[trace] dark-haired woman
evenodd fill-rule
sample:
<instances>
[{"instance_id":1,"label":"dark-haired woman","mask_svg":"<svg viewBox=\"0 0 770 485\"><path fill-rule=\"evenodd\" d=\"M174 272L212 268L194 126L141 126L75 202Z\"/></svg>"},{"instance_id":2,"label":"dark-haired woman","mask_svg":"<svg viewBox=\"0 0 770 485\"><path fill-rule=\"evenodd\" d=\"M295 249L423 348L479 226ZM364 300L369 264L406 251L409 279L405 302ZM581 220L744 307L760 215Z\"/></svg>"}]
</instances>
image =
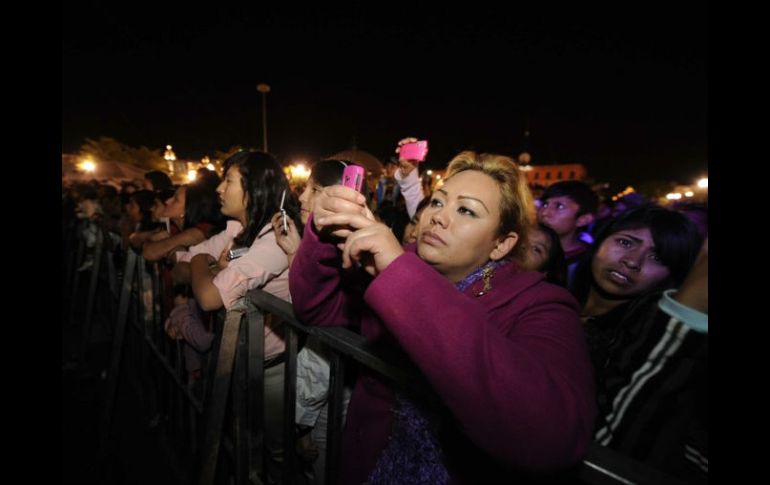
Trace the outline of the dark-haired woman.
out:
<instances>
[{"instance_id":1,"label":"dark-haired woman","mask_svg":"<svg viewBox=\"0 0 770 485\"><path fill-rule=\"evenodd\" d=\"M260 152L239 152L224 161L225 178L217 189L221 203L221 212L230 219L224 231L184 252L177 253L176 277L183 282L185 274L185 262L189 262L189 275L195 297L202 310L215 310L223 306L228 310L241 308L243 298L249 290L259 288L290 302L288 286L288 262L283 250L278 246L270 219L279 209L283 194L285 194L284 208L296 226L300 224L299 211L282 168L273 156ZM271 460L268 470L268 482L278 481L280 475L279 464L282 456L283 360L284 343L281 328L277 328L269 320L265 325L264 345L265 359L265 410L266 444ZM227 261L228 249L249 248L241 257Z\"/></svg>"}]
</instances>

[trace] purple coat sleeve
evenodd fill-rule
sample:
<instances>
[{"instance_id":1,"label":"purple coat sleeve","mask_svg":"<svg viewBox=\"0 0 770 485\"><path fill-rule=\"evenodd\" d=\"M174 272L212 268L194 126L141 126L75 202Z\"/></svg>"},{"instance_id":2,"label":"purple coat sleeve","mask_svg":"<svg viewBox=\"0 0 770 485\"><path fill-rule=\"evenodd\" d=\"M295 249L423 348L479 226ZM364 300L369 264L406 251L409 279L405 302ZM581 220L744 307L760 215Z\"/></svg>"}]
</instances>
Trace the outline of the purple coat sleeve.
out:
<instances>
[{"instance_id":1,"label":"purple coat sleeve","mask_svg":"<svg viewBox=\"0 0 770 485\"><path fill-rule=\"evenodd\" d=\"M513 298L514 290L498 280L497 294L492 290L485 301L458 292L452 284L412 253L406 253L395 260L371 283L365 294L365 300L433 385L469 437L476 445L509 464L530 469L544 469L574 464L583 456L591 439L595 410L593 378L576 302L566 290L540 282L522 290ZM524 273L508 280L514 286L528 278Z\"/></svg>"},{"instance_id":2,"label":"purple coat sleeve","mask_svg":"<svg viewBox=\"0 0 770 485\"><path fill-rule=\"evenodd\" d=\"M351 280L341 268L341 258L338 250L334 244L322 242L315 230L311 217L305 228L303 238L289 272L289 285L295 314L299 319L312 325L321 325L325 326L358 324L360 318L361 300L354 297L352 291L339 291Z\"/></svg>"}]
</instances>

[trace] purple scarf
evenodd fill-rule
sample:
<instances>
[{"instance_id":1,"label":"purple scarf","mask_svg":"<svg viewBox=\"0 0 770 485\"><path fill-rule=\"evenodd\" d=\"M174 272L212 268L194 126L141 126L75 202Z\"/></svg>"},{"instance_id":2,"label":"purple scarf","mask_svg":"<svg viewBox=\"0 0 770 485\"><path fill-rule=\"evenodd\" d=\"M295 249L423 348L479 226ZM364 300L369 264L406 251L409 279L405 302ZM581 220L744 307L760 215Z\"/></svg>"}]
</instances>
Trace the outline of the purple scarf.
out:
<instances>
[{"instance_id":1,"label":"purple scarf","mask_svg":"<svg viewBox=\"0 0 770 485\"><path fill-rule=\"evenodd\" d=\"M432 425L426 414L415 403L401 395L397 395L393 411L394 415L394 425L388 444L380 456L374 469L367 480L370 485L404 485L421 484L428 485L449 483L449 474L443 462L443 456L436 435L436 426ZM462 292L483 277L483 271L488 268L494 270L505 262L490 262L476 270L455 285Z\"/></svg>"}]
</instances>

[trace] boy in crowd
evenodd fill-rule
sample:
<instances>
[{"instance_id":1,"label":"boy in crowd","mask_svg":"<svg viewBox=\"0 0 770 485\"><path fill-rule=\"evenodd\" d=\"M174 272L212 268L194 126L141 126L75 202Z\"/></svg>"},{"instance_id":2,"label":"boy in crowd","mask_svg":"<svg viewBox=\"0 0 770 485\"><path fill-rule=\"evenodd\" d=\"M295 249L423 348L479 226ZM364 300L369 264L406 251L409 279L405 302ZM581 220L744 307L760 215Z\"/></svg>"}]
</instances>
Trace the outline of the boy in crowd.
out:
<instances>
[{"instance_id":1,"label":"boy in crowd","mask_svg":"<svg viewBox=\"0 0 770 485\"><path fill-rule=\"evenodd\" d=\"M593 222L598 206L599 199L595 192L585 183L577 181L562 181L551 185L545 190L541 198L541 205L537 213L538 221L551 228L558 234L568 267L568 276L567 287L572 291L573 274L578 260L591 246L580 238L582 232Z\"/></svg>"}]
</instances>

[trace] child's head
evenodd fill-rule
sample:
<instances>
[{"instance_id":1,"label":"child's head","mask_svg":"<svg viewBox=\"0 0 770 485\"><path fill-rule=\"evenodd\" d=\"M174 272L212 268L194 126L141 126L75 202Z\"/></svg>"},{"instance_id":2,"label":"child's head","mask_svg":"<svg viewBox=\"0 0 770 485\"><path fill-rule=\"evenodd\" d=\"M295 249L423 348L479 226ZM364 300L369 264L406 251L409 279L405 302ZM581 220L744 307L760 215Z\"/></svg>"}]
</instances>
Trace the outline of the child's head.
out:
<instances>
[{"instance_id":1,"label":"child's head","mask_svg":"<svg viewBox=\"0 0 770 485\"><path fill-rule=\"evenodd\" d=\"M542 203L537 212L538 221L553 229L562 238L572 235L576 237L579 231L591 224L598 207L599 200L597 195L587 184L577 181L562 181L549 186L541 197Z\"/></svg>"},{"instance_id":2,"label":"child's head","mask_svg":"<svg viewBox=\"0 0 770 485\"><path fill-rule=\"evenodd\" d=\"M417 206L414 215L405 227L402 239L402 244L404 245L417 242L418 236L417 230L420 217L424 209L426 208L430 201L430 197L424 197Z\"/></svg>"},{"instance_id":3,"label":"child's head","mask_svg":"<svg viewBox=\"0 0 770 485\"><path fill-rule=\"evenodd\" d=\"M538 223L528 234L525 244L526 249L524 253L520 264L523 269L530 271L537 271L545 273L547 281L563 286L566 286L566 265L559 238L555 231L542 223Z\"/></svg>"},{"instance_id":4,"label":"child's head","mask_svg":"<svg viewBox=\"0 0 770 485\"><path fill-rule=\"evenodd\" d=\"M141 224L140 230L149 230L152 222L152 207L154 199L154 193L148 190L141 190L133 192L129 196L129 202L126 208L127 217L135 224Z\"/></svg>"},{"instance_id":5,"label":"child's head","mask_svg":"<svg viewBox=\"0 0 770 485\"><path fill-rule=\"evenodd\" d=\"M175 284L173 287L172 293L174 297L174 305L183 305L187 303L188 299L193 296L191 285L187 284Z\"/></svg>"},{"instance_id":6,"label":"child's head","mask_svg":"<svg viewBox=\"0 0 770 485\"><path fill-rule=\"evenodd\" d=\"M299 198L301 214L301 221L304 225L309 218L313 211L313 206L316 195L323 190L324 187L339 184L344 170L347 166L349 162L333 159L328 159L319 161L313 165L310 176L303 192Z\"/></svg>"}]
</instances>

